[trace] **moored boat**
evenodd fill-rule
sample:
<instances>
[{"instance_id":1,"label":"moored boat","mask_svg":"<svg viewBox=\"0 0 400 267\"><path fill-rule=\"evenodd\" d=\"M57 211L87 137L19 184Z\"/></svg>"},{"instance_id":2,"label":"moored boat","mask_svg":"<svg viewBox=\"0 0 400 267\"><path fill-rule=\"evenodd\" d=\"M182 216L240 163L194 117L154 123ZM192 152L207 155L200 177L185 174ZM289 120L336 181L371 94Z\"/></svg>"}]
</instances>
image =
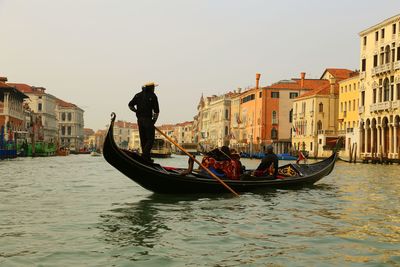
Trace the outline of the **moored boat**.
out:
<instances>
[{"instance_id":1,"label":"moored boat","mask_svg":"<svg viewBox=\"0 0 400 267\"><path fill-rule=\"evenodd\" d=\"M171 145L163 139L159 138L156 138L154 142L153 147L151 151L151 157L158 158L166 158L171 157Z\"/></svg>"},{"instance_id":2,"label":"moored boat","mask_svg":"<svg viewBox=\"0 0 400 267\"><path fill-rule=\"evenodd\" d=\"M179 173L184 169L174 168L169 168L153 163L146 161L138 154L128 150L120 149L116 144L113 137L113 127L116 116L113 112L110 126L103 147L103 156L109 163L132 180L147 189L155 193L172 194L211 193L220 193L229 192L219 182L206 174L194 171L184 177ZM237 192L247 192L263 190L273 188L285 188L306 186L314 184L332 171L337 157L337 153L333 153L330 157L322 161L312 164L289 164L279 167L278 173L284 178L262 177L256 177L251 175L251 171L243 173L238 181L221 178L230 187Z\"/></svg>"}]
</instances>

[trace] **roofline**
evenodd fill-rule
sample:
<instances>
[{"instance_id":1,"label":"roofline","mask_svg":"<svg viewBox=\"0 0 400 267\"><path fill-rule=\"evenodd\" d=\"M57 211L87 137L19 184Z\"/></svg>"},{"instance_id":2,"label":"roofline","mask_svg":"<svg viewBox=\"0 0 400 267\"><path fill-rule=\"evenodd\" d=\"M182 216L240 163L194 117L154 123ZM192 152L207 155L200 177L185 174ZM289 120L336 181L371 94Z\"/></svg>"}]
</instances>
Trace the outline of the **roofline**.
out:
<instances>
[{"instance_id":1,"label":"roofline","mask_svg":"<svg viewBox=\"0 0 400 267\"><path fill-rule=\"evenodd\" d=\"M360 37L369 33L375 31L384 25L396 21L396 22L400 20L400 14L397 14L378 23L358 33Z\"/></svg>"}]
</instances>

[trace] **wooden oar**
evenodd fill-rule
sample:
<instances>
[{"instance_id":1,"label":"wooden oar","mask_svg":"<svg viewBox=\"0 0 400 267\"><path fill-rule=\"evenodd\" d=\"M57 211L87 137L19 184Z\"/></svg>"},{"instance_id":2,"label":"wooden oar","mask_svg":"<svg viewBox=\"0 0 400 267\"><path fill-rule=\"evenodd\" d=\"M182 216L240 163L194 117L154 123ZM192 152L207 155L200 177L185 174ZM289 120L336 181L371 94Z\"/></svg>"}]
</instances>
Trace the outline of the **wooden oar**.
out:
<instances>
[{"instance_id":1,"label":"wooden oar","mask_svg":"<svg viewBox=\"0 0 400 267\"><path fill-rule=\"evenodd\" d=\"M201 167L209 174L219 182L227 189L231 192L236 196L239 196L239 194L237 193L223 181L213 173L205 166L194 157L177 143L160 130L156 127L155 128L156 130L168 140L181 150L183 152L187 155Z\"/></svg>"}]
</instances>

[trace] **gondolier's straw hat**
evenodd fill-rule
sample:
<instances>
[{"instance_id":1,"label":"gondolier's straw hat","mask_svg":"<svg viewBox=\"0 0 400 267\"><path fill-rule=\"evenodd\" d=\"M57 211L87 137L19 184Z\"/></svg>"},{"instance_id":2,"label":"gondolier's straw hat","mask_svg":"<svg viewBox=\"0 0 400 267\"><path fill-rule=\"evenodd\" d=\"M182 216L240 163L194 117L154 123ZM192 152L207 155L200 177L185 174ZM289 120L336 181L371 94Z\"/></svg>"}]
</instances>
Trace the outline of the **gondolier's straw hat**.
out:
<instances>
[{"instance_id":1,"label":"gondolier's straw hat","mask_svg":"<svg viewBox=\"0 0 400 267\"><path fill-rule=\"evenodd\" d=\"M154 86L155 87L159 85L153 82L149 82L145 84L141 87L147 87Z\"/></svg>"}]
</instances>

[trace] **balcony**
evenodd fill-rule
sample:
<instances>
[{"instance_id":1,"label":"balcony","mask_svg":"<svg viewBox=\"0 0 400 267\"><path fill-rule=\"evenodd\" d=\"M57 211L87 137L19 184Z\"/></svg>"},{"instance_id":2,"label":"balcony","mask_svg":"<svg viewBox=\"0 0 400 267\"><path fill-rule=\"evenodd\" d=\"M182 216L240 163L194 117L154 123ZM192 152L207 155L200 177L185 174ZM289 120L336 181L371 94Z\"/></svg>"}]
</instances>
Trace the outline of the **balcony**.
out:
<instances>
[{"instance_id":1,"label":"balcony","mask_svg":"<svg viewBox=\"0 0 400 267\"><path fill-rule=\"evenodd\" d=\"M365 111L365 107L364 106L360 106L358 109L358 113L361 114L363 114Z\"/></svg>"},{"instance_id":2,"label":"balcony","mask_svg":"<svg viewBox=\"0 0 400 267\"><path fill-rule=\"evenodd\" d=\"M390 101L386 101L384 102L375 103L371 105L370 106L370 110L371 114L373 112L377 112L385 110L389 110L391 107L391 103Z\"/></svg>"},{"instance_id":3,"label":"balcony","mask_svg":"<svg viewBox=\"0 0 400 267\"><path fill-rule=\"evenodd\" d=\"M393 69L396 70L400 69L400 61L397 61L393 63Z\"/></svg>"},{"instance_id":4,"label":"balcony","mask_svg":"<svg viewBox=\"0 0 400 267\"><path fill-rule=\"evenodd\" d=\"M347 133L353 133L354 132L354 128L347 128Z\"/></svg>"},{"instance_id":5,"label":"balcony","mask_svg":"<svg viewBox=\"0 0 400 267\"><path fill-rule=\"evenodd\" d=\"M391 62L384 64L373 68L371 71L372 76L373 76L381 74L392 71L393 69L393 63Z\"/></svg>"},{"instance_id":6,"label":"balcony","mask_svg":"<svg viewBox=\"0 0 400 267\"><path fill-rule=\"evenodd\" d=\"M400 100L395 100L397 101L392 101L391 104L392 109L399 109L400 107Z\"/></svg>"},{"instance_id":7,"label":"balcony","mask_svg":"<svg viewBox=\"0 0 400 267\"><path fill-rule=\"evenodd\" d=\"M338 133L334 130L318 130L317 133L320 134L331 136L333 136L337 134Z\"/></svg>"},{"instance_id":8,"label":"balcony","mask_svg":"<svg viewBox=\"0 0 400 267\"><path fill-rule=\"evenodd\" d=\"M346 134L346 130L339 130L338 132L338 136L345 136Z\"/></svg>"}]
</instances>

